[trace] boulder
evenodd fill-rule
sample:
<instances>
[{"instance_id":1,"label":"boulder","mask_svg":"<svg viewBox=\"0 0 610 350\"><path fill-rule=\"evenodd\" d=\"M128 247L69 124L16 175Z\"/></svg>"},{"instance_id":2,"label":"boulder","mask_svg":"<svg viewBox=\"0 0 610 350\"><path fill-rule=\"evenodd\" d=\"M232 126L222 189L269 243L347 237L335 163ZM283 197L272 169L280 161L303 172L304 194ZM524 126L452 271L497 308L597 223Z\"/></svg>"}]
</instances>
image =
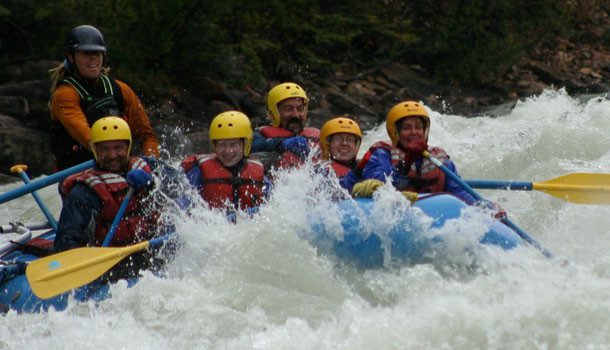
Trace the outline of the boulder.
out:
<instances>
[{"instance_id":1,"label":"boulder","mask_svg":"<svg viewBox=\"0 0 610 350\"><path fill-rule=\"evenodd\" d=\"M26 164L29 168L28 172L32 177L52 172L54 166L54 162L49 150L49 144L48 135L40 131L29 128L15 118L4 115L0 115L0 144L2 147L0 150L0 172L8 174L11 167L16 164Z\"/></svg>"}]
</instances>

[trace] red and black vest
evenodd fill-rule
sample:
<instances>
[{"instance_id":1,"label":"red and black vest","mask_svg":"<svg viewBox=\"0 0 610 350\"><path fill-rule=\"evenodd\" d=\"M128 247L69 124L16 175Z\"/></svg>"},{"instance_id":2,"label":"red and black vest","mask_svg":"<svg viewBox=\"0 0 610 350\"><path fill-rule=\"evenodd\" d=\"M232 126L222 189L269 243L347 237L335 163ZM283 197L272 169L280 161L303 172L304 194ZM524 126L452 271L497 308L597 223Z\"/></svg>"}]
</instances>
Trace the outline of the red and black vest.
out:
<instances>
[{"instance_id":1,"label":"red and black vest","mask_svg":"<svg viewBox=\"0 0 610 350\"><path fill-rule=\"evenodd\" d=\"M78 92L80 99L80 105L90 127L96 121L101 118L110 115L118 115L123 116L125 108L121 89L115 80L105 75L100 75L99 82L95 85L91 85L89 82L71 77L66 78L60 83L70 85ZM52 120L50 130L51 150L57 161L57 166L59 170L76 165L88 160L93 159L93 154L86 148L73 139L63 125L58 120Z\"/></svg>"},{"instance_id":2,"label":"red and black vest","mask_svg":"<svg viewBox=\"0 0 610 350\"><path fill-rule=\"evenodd\" d=\"M289 151L285 151L281 155L274 163L274 167L277 169L284 169L302 165L304 160L297 155ZM291 131L282 128L270 126L263 126L258 130L264 138L290 137L297 136ZM319 146L320 129L310 127L306 127L297 135L305 137L310 142L310 146Z\"/></svg>"},{"instance_id":3,"label":"red and black vest","mask_svg":"<svg viewBox=\"0 0 610 350\"><path fill-rule=\"evenodd\" d=\"M227 208L227 203L231 203L235 209L245 210L262 204L264 197L264 169L262 163L245 158L238 173L234 175L227 167L223 166L217 158L215 154L195 156L188 157L182 163L182 167L188 172L196 162L200 169L202 180L202 185L200 192L203 199L213 208Z\"/></svg>"},{"instance_id":4,"label":"red and black vest","mask_svg":"<svg viewBox=\"0 0 610 350\"><path fill-rule=\"evenodd\" d=\"M66 195L70 192L76 183L82 183L94 190L102 202L102 212L96 217L95 246L101 246L125 196L128 190L129 186L124 177L118 174L96 169L91 169L81 173L75 174L67 178L60 186L60 190ZM158 213L145 213L143 206L143 195L140 190L133 196L127 207L124 218L120 223L109 246L123 246L152 238L158 219ZM131 157L129 161L129 170L140 169L150 173L152 169L142 158Z\"/></svg>"},{"instance_id":5,"label":"red and black vest","mask_svg":"<svg viewBox=\"0 0 610 350\"><path fill-rule=\"evenodd\" d=\"M357 166L358 171L362 171L375 149L382 148L390 151L391 157L391 163L397 171L406 172L406 176L408 180L408 186L404 188L398 188L399 191L410 191L420 193L434 193L444 191L445 183L445 175L443 171L437 167L429 160L424 157L419 167L417 162L413 163L409 169L405 169L404 159L405 155L404 151L398 147L394 146L390 143L385 141L380 141L372 145ZM443 149L438 147L433 147L428 150L431 155L443 162L450 158Z\"/></svg>"}]
</instances>

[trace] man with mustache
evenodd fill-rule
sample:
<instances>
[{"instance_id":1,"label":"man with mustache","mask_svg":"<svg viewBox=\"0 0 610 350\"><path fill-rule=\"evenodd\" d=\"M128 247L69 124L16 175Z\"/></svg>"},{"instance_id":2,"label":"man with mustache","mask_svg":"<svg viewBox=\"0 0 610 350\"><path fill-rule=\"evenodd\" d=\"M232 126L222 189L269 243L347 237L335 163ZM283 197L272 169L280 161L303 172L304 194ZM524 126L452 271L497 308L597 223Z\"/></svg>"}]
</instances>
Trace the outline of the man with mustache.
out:
<instances>
[{"instance_id":1,"label":"man with mustache","mask_svg":"<svg viewBox=\"0 0 610 350\"><path fill-rule=\"evenodd\" d=\"M112 223L130 187L135 191L117 228L108 245L113 246L124 246L151 239L160 234L172 232L173 226L161 220L161 213L168 203L167 198L174 200L183 192L177 187L180 179L176 170L155 159L142 157L130 157L129 153L132 145L131 131L126 121L120 117L112 116L99 119L92 125L90 146L95 160L95 167L68 177L59 186L63 196L63 205L54 242L54 251L61 251L84 246L101 246L105 240ZM157 268L163 264L163 260L156 260L154 252L145 251L131 255L120 264L116 277L134 276L141 268ZM152 175L153 171L164 180L154 183Z\"/></svg>"},{"instance_id":2,"label":"man with mustache","mask_svg":"<svg viewBox=\"0 0 610 350\"><path fill-rule=\"evenodd\" d=\"M300 165L309 154L311 146L318 145L320 133L318 129L306 126L308 103L308 98L304 90L297 84L289 82L277 85L270 90L267 97L267 113L272 125L261 127L255 132L252 147L252 153L268 152L273 154L271 161L265 161L267 170L272 167L276 169L284 169Z\"/></svg>"}]
</instances>

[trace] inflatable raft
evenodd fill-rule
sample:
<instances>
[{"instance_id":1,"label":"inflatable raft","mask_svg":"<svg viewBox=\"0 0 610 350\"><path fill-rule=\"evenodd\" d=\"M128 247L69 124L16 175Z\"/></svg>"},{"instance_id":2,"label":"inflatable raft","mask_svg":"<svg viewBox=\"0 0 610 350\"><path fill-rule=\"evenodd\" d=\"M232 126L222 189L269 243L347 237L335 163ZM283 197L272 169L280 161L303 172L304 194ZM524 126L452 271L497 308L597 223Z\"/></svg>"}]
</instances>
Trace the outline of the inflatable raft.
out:
<instances>
[{"instance_id":1,"label":"inflatable raft","mask_svg":"<svg viewBox=\"0 0 610 350\"><path fill-rule=\"evenodd\" d=\"M22 242L24 237L31 235L22 228L17 239L4 244L0 250L0 267L0 312L14 311L30 313L46 311L52 308L59 311L64 310L68 305L69 300L80 302L89 301L99 302L110 297L110 283L102 282L96 277L109 269L102 268L102 272L91 274L92 282L72 290L47 298L39 298L34 292L26 274L26 269L28 264L41 258L30 251L40 250L38 247L52 243L55 235L52 229L29 241ZM90 262L94 269L95 263L108 265L108 259L98 254L93 256L85 257L84 262ZM159 247L174 235L163 236L144 243L150 247ZM83 267L79 267L75 272L67 272L66 278L77 279L90 272ZM53 266L53 255L49 255L50 263L43 271L48 271L50 276L53 271L62 268L69 270L73 266ZM139 281L137 277L124 278L129 288ZM88 249L106 249L119 253L118 250L126 250L130 248L84 248ZM121 257L114 260L119 260L130 254L116 254ZM44 272L42 273L42 281L46 277ZM61 252L63 256L65 261L66 252ZM54 277L57 281L63 281L59 278Z\"/></svg>"},{"instance_id":2,"label":"inflatable raft","mask_svg":"<svg viewBox=\"0 0 610 350\"><path fill-rule=\"evenodd\" d=\"M70 293L66 293L47 299L41 299L34 295L25 274L27 264L39 258L38 256L16 249L31 242L23 237L32 236L28 228L20 227L17 238L2 245L0 261L0 311L5 312L12 310L19 312L35 312L46 311L51 307L57 310L63 310L67 307ZM93 283L74 291L73 298L80 301L93 300L103 300L109 296L107 284L99 284ZM54 232L50 230L35 238L35 245L52 243L54 236Z\"/></svg>"},{"instance_id":3,"label":"inflatable raft","mask_svg":"<svg viewBox=\"0 0 610 350\"><path fill-rule=\"evenodd\" d=\"M376 206L372 199L344 200L338 203L338 226L312 217L309 231L304 235L310 242L324 253L328 253L349 264L368 269L380 268L391 263L416 263L424 261L444 240L444 234L430 235L436 229L441 229L446 236L447 230L445 226L453 219L459 219L467 205L452 195L446 194L424 195L409 209L411 214L399 217L397 221L384 225L375 223L372 216ZM62 310L66 308L70 299L78 301L100 301L110 297L109 285L95 282L68 292L46 299L39 298L33 293L25 273L26 265L40 257L18 248L20 244L8 243L0 247L0 309L6 311L11 309L20 312L36 312L45 311L51 308ZM480 237L477 243L494 245L506 250L511 249L523 243L519 235L500 221L489 219L489 227ZM17 240L21 244L32 244L29 238L31 234L27 228L21 226ZM42 242L48 244L54 240L54 230L50 230L35 239L37 247ZM128 285L136 284L137 278L128 279Z\"/></svg>"},{"instance_id":4,"label":"inflatable raft","mask_svg":"<svg viewBox=\"0 0 610 350\"><path fill-rule=\"evenodd\" d=\"M411 215L403 215L390 224L386 222L375 222L373 213L375 202L371 199L345 200L339 203L339 218L340 226L329 224L323 219L311 218L311 231L302 234L323 253L334 255L341 261L366 269L383 267L393 263L416 263L426 261L445 239L443 238L452 230L450 220L460 218L468 205L451 194L435 194L433 195L420 195L420 199L414 203ZM524 242L520 236L512 229L500 221L489 219L486 231L481 233L478 243L497 246L505 250L513 249ZM429 234L440 228L443 234Z\"/></svg>"}]
</instances>

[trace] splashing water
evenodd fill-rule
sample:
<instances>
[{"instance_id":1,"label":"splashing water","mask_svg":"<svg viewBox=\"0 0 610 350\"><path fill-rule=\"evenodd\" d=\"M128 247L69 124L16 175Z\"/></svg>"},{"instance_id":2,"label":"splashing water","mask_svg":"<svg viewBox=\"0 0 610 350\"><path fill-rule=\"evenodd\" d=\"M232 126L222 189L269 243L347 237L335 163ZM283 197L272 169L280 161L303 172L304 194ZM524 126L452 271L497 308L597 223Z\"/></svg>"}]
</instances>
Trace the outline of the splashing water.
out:
<instances>
[{"instance_id":1,"label":"splashing water","mask_svg":"<svg viewBox=\"0 0 610 350\"><path fill-rule=\"evenodd\" d=\"M71 344L83 349L116 348L143 349L193 348L200 349L414 349L434 348L503 349L604 349L610 342L610 207L571 204L540 192L488 190L479 192L483 197L498 202L514 221L557 257L551 261L534 249L524 248L506 252L489 247L465 254L465 248L479 236L467 233L485 230L481 214L470 210L454 226L465 234L453 234L429 263L363 271L337 262L308 243L307 232L312 215L329 227L339 227L336 204L320 190L326 181L306 170L284 174L279 178L270 201L253 219L238 217L236 224L229 224L223 214L198 207L189 216L174 214L185 247L170 265L167 279L147 274L132 289L122 282L112 287L113 297L100 303L72 303L66 311L27 315L5 314L0 332L0 349L36 348L59 349ZM549 91L522 101L503 115L469 118L432 112L430 144L447 149L463 177L541 182L571 172L610 173L610 100L596 97L581 101L561 91ZM401 215L417 216L417 212L388 189L382 189L383 202L373 209L376 216L369 224L377 227L389 226ZM24 197L0 207L4 220L43 221L31 198ZM360 154L375 141L387 138L383 124L366 134ZM57 215L60 209L54 185L41 191L42 198ZM426 226L426 217L419 217L418 225ZM18 186L13 184L1 187L2 192Z\"/></svg>"}]
</instances>

